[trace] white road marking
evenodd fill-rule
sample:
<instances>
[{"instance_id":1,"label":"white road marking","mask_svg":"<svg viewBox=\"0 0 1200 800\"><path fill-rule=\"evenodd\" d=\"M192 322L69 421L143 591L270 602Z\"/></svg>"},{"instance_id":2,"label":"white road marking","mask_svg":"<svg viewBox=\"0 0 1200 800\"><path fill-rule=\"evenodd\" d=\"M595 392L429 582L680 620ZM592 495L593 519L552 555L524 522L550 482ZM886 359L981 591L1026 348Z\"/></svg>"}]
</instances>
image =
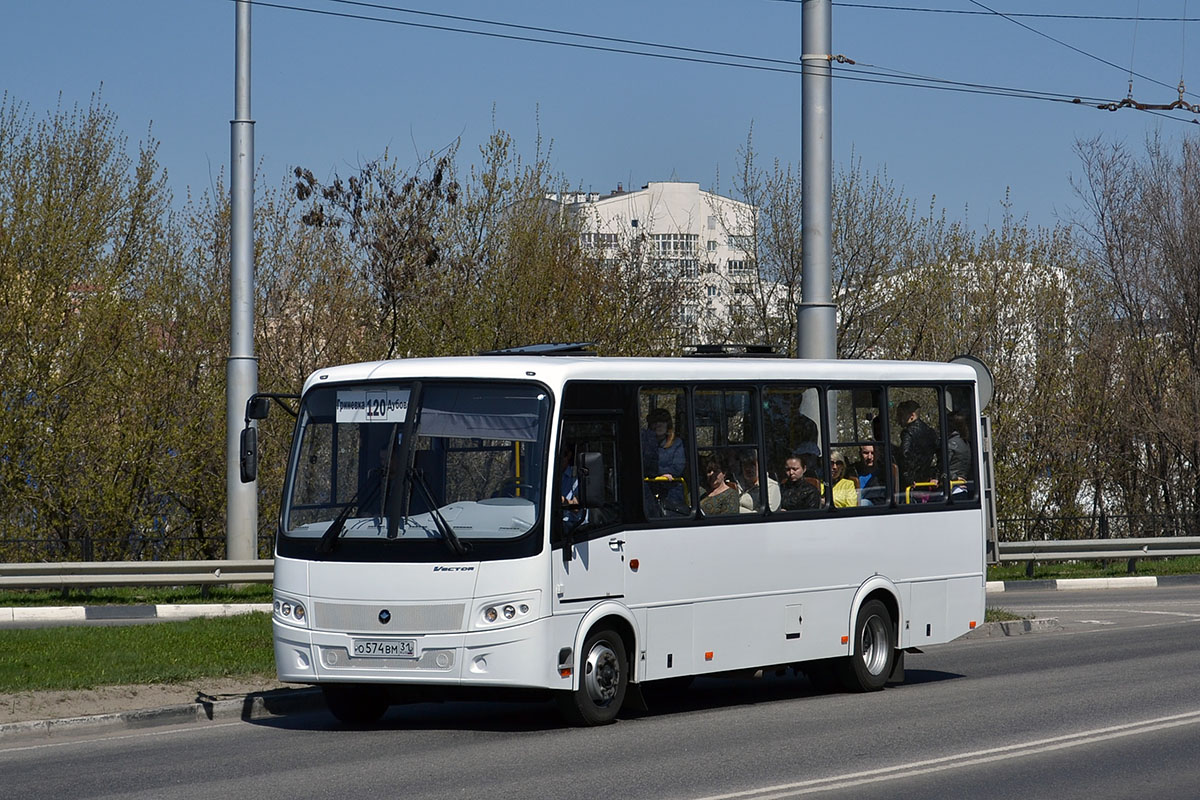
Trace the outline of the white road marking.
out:
<instances>
[{"instance_id":1,"label":"white road marking","mask_svg":"<svg viewBox=\"0 0 1200 800\"><path fill-rule=\"evenodd\" d=\"M213 723L197 725L192 724L172 730L162 728L118 736L98 734L86 737L84 735L70 740L14 747L0 748L0 755L19 752L86 744L142 738L150 736L161 736L205 731L245 724L243 721L224 723Z\"/></svg>"},{"instance_id":2,"label":"white road marking","mask_svg":"<svg viewBox=\"0 0 1200 800\"><path fill-rule=\"evenodd\" d=\"M1016 744L963 753L876 769L704 797L694 800L781 800L815 793L914 777L921 775L1001 761L1072 748L1125 737L1136 736L1182 726L1200 724L1200 710Z\"/></svg>"}]
</instances>

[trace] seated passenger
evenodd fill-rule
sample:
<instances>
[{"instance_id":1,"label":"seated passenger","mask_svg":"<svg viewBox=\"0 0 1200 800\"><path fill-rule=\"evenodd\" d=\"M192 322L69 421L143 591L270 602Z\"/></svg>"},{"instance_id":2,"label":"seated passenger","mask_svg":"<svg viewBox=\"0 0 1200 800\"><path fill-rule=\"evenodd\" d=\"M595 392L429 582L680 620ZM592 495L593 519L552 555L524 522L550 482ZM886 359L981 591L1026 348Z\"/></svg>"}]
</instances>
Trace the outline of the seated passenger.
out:
<instances>
[{"instance_id":1,"label":"seated passenger","mask_svg":"<svg viewBox=\"0 0 1200 800\"><path fill-rule=\"evenodd\" d=\"M946 441L947 449L949 454L948 463L949 477L953 494L966 493L966 483L971 479L973 463L971 446L968 442L969 432L969 425L965 416L959 412L949 415L950 431Z\"/></svg>"},{"instance_id":2,"label":"seated passenger","mask_svg":"<svg viewBox=\"0 0 1200 800\"><path fill-rule=\"evenodd\" d=\"M833 501L834 507L856 507L859 502L859 491L857 479L847 474L847 463L841 451L833 451L830 458L831 482L833 489Z\"/></svg>"},{"instance_id":3,"label":"seated passenger","mask_svg":"<svg viewBox=\"0 0 1200 800\"><path fill-rule=\"evenodd\" d=\"M733 514L739 513L739 491L727 481L727 471L715 455L706 461L704 475L707 491L700 499L700 509L705 516L713 516Z\"/></svg>"},{"instance_id":4,"label":"seated passenger","mask_svg":"<svg viewBox=\"0 0 1200 800\"><path fill-rule=\"evenodd\" d=\"M883 465L876 455L876 446L872 444L862 444L860 448L860 461L854 464L851 469L858 479L860 492L860 505L866 506L886 502L886 485Z\"/></svg>"},{"instance_id":5,"label":"seated passenger","mask_svg":"<svg viewBox=\"0 0 1200 800\"><path fill-rule=\"evenodd\" d=\"M796 455L788 457L785 463L785 480L780 483L780 507L784 510L798 510L819 508L821 504L821 495L818 482L806 476L807 466L803 457Z\"/></svg>"},{"instance_id":6,"label":"seated passenger","mask_svg":"<svg viewBox=\"0 0 1200 800\"><path fill-rule=\"evenodd\" d=\"M749 451L742 459L741 479L742 493L739 501L742 514L762 511L762 492L759 483L760 478L757 454ZM768 476L767 481L767 496L769 508L773 511L778 510L780 506L780 488L778 482Z\"/></svg>"}]
</instances>

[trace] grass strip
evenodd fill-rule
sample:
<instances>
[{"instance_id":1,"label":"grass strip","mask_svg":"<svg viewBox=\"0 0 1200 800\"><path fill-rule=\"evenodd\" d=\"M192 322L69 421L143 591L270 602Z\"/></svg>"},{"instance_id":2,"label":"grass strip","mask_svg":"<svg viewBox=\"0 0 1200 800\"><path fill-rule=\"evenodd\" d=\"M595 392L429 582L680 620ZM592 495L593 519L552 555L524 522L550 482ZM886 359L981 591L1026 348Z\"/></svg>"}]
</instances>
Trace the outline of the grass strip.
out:
<instances>
[{"instance_id":1,"label":"grass strip","mask_svg":"<svg viewBox=\"0 0 1200 800\"><path fill-rule=\"evenodd\" d=\"M991 622L1014 621L1026 618L1020 615L1001 608L988 606L985 610L985 622Z\"/></svg>"},{"instance_id":2,"label":"grass strip","mask_svg":"<svg viewBox=\"0 0 1200 800\"><path fill-rule=\"evenodd\" d=\"M270 614L252 613L227 617L120 626L91 626L6 630L0 633L0 693L37 690L89 689L107 685L187 682L199 678L274 676L274 666Z\"/></svg>"}]
</instances>

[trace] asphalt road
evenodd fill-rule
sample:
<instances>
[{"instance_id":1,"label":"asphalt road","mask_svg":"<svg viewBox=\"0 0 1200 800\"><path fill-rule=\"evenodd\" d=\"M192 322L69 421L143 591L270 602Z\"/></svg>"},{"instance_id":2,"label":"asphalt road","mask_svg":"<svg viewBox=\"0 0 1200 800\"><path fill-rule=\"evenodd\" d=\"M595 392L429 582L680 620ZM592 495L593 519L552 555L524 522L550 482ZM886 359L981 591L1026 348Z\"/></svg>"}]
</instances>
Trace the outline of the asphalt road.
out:
<instances>
[{"instance_id":1,"label":"asphalt road","mask_svg":"<svg viewBox=\"0 0 1200 800\"><path fill-rule=\"evenodd\" d=\"M1134 796L1200 797L1200 643L1200 590L1193 588L1089 592L1015 592L989 597L989 604L1060 619L1062 630L1021 636L964 639L908 657L907 684L869 695L819 694L800 678L735 681L700 680L685 696L601 729L564 729L550 704L448 704L395 707L376 730L343 730L324 712L254 723L213 724L0 747L0 796L18 798L349 797L430 798L694 798L753 800L813 795L842 798L1122 798Z\"/></svg>"}]
</instances>

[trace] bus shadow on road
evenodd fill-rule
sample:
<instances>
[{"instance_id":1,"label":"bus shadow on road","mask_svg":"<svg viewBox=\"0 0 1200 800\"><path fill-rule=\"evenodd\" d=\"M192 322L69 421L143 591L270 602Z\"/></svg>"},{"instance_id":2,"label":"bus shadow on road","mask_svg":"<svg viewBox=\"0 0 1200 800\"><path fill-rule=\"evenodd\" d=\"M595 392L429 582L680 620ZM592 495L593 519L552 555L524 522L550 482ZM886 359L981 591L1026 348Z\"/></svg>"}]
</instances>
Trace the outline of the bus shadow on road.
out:
<instances>
[{"instance_id":1,"label":"bus shadow on road","mask_svg":"<svg viewBox=\"0 0 1200 800\"><path fill-rule=\"evenodd\" d=\"M697 678L687 690L658 692L649 684L645 693L647 710L626 712L622 716L654 716L702 710L717 710L722 708L828 697L845 696L850 694L824 681L814 681L803 675L796 675L789 671L784 674L770 674L755 678ZM888 684L887 692L907 686L936 683L964 677L958 674L934 670L907 669L903 683Z\"/></svg>"},{"instance_id":2,"label":"bus shadow on road","mask_svg":"<svg viewBox=\"0 0 1200 800\"><path fill-rule=\"evenodd\" d=\"M395 704L380 721L371 725L353 726L340 723L319 703L293 709L277 715L246 720L252 724L284 730L332 731L465 731L523 733L561 729L566 726L553 703L538 695L532 695L524 702L459 700ZM754 678L697 678L690 687L669 689L647 685L644 695L645 705L639 708L632 694L619 718L626 720L651 719L698 711L708 711L826 697L849 696L846 692L820 685L790 671L784 674L771 674ZM960 674L936 670L907 669L903 683L889 684L885 691L903 690L907 686L939 683L964 677Z\"/></svg>"}]
</instances>

